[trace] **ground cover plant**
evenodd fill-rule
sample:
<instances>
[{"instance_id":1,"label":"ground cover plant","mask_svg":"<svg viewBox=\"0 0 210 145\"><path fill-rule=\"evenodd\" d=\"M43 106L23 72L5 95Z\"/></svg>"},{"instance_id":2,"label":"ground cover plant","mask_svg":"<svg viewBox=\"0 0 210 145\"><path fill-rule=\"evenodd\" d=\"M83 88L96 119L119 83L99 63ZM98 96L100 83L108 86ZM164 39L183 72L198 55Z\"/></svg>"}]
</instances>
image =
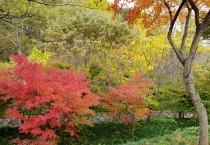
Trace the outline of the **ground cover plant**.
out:
<instances>
[{"instance_id":1,"label":"ground cover plant","mask_svg":"<svg viewBox=\"0 0 210 145\"><path fill-rule=\"evenodd\" d=\"M156 145L189 145L194 145L198 144L199 140L198 135L199 135L199 131L198 127L186 127L188 128L178 129L174 132L173 133L161 136L158 136L153 138L147 139L143 139L139 141L135 142L128 143L125 145L143 145L147 144ZM209 133L209 137L210 139L210 135Z\"/></svg>"},{"instance_id":2,"label":"ground cover plant","mask_svg":"<svg viewBox=\"0 0 210 145\"><path fill-rule=\"evenodd\" d=\"M67 133L60 136L60 140L57 144L63 145L67 144L72 145L86 145L91 144L96 145L100 144L107 145L114 144L112 145L119 144L125 144L129 142L138 141L144 139L148 139L166 135L171 134L178 129L183 129L187 127L194 127L198 125L198 123L189 119L179 119L159 118L155 118L157 119L153 119L145 121L140 121L139 123L140 125L136 127L135 132L135 137L133 140L131 132L132 128L130 124L126 124L118 122L104 122L95 124L94 127L89 127L87 126L83 128L79 134L79 137L72 137ZM5 144L10 144L10 142L9 141L17 137L22 138L27 137L23 134L18 134L18 132L17 128L1 128L1 132L0 136L1 142L5 142Z\"/></svg>"}]
</instances>

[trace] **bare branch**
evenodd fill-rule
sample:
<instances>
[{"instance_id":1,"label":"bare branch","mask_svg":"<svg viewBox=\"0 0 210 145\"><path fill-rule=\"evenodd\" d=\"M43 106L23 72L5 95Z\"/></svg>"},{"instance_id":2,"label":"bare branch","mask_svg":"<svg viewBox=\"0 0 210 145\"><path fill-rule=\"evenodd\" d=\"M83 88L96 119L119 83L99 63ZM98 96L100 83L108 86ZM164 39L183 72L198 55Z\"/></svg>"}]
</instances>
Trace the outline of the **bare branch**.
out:
<instances>
[{"instance_id":1,"label":"bare branch","mask_svg":"<svg viewBox=\"0 0 210 145\"><path fill-rule=\"evenodd\" d=\"M79 7L91 9L99 9L97 8L93 8L86 6L75 4L71 3L59 4L54 4L42 2L34 0L28 0L29 2L33 2L38 4L42 4L43 5L56 7L57 6L68 6Z\"/></svg>"},{"instance_id":2,"label":"bare branch","mask_svg":"<svg viewBox=\"0 0 210 145\"><path fill-rule=\"evenodd\" d=\"M8 11L6 14L2 13L0 13L0 19L8 17L9 13Z\"/></svg>"},{"instance_id":3,"label":"bare branch","mask_svg":"<svg viewBox=\"0 0 210 145\"><path fill-rule=\"evenodd\" d=\"M170 26L171 32L172 32L174 25L179 15L182 8L186 2L186 0L183 0L179 7L178 8L178 9L171 24Z\"/></svg>"},{"instance_id":4,"label":"bare branch","mask_svg":"<svg viewBox=\"0 0 210 145\"><path fill-rule=\"evenodd\" d=\"M200 25L201 26L197 29L193 39L192 44L190 50L189 57L188 55L189 59L190 59L192 60L196 53L200 39L201 39L203 33L207 26L210 21L210 10L209 10L204 19Z\"/></svg>"},{"instance_id":5,"label":"bare branch","mask_svg":"<svg viewBox=\"0 0 210 145\"><path fill-rule=\"evenodd\" d=\"M195 3L197 3L192 0L188 0L195 14L195 21L196 29L198 29L200 25L199 18L199 14L200 16L199 11L199 10Z\"/></svg>"},{"instance_id":6,"label":"bare branch","mask_svg":"<svg viewBox=\"0 0 210 145\"><path fill-rule=\"evenodd\" d=\"M10 41L16 46L17 46L17 42L16 44L12 39Z\"/></svg>"},{"instance_id":7,"label":"bare branch","mask_svg":"<svg viewBox=\"0 0 210 145\"><path fill-rule=\"evenodd\" d=\"M175 18L173 18L171 9L169 5L166 1L167 0L163 0L163 1L167 8L169 12L170 18L170 27L168 31L168 35L167 35L169 42L174 50L175 52L175 53L182 64L184 65L184 60L185 62L184 57L182 51L180 51L178 47L177 47L172 39L172 31L175 23L181 10L183 6L186 2L186 0L183 0L178 9L174 17Z\"/></svg>"},{"instance_id":8,"label":"bare branch","mask_svg":"<svg viewBox=\"0 0 210 145\"><path fill-rule=\"evenodd\" d=\"M186 20L185 24L184 31L182 38L182 43L180 48L180 52L181 50L182 52L185 47L185 44L187 36L189 24L191 13L192 9L188 7L188 13L186 17Z\"/></svg>"},{"instance_id":9,"label":"bare branch","mask_svg":"<svg viewBox=\"0 0 210 145\"><path fill-rule=\"evenodd\" d=\"M55 42L53 41L46 40L41 37L26 29L21 27L22 26L19 26L16 24L4 19L0 19L0 21L3 21L16 27L23 30L33 36L37 38L43 42Z\"/></svg>"},{"instance_id":10,"label":"bare branch","mask_svg":"<svg viewBox=\"0 0 210 145\"><path fill-rule=\"evenodd\" d=\"M24 14L19 16L11 15L10 13L4 14L0 14L1 18L0 16L0 19L4 18L5 19L12 19L19 18L23 18L27 17L27 12L25 13Z\"/></svg>"},{"instance_id":11,"label":"bare branch","mask_svg":"<svg viewBox=\"0 0 210 145\"><path fill-rule=\"evenodd\" d=\"M0 38L0 40L5 39L9 37L16 32L13 32L9 34L6 36L2 36L4 37Z\"/></svg>"},{"instance_id":12,"label":"bare branch","mask_svg":"<svg viewBox=\"0 0 210 145\"><path fill-rule=\"evenodd\" d=\"M170 25L172 23L173 19L172 12L169 5L166 1L167 0L163 0L163 1L169 12L170 20Z\"/></svg>"}]
</instances>

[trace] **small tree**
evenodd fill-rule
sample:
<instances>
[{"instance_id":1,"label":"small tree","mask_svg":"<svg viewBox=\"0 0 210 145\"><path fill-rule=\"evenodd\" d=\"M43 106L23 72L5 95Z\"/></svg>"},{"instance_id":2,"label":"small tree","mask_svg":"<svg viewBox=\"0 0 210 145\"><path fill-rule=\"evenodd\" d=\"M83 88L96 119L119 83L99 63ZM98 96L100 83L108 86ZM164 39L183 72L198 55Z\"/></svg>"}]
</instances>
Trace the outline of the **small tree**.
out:
<instances>
[{"instance_id":1,"label":"small tree","mask_svg":"<svg viewBox=\"0 0 210 145\"><path fill-rule=\"evenodd\" d=\"M136 126L138 122L136 121L141 120L143 120L146 114L150 112L148 108L146 108L146 103L145 98L148 94L149 92L149 88L153 87L152 86L151 82L146 80L142 80L142 74L141 74L133 77L132 77L128 83L121 85L117 88L109 88L109 93L104 95L103 101L103 105L109 112L110 117L115 117L119 115L120 122L121 121L132 125L132 137L134 140L134 134L135 126Z\"/></svg>"},{"instance_id":2,"label":"small tree","mask_svg":"<svg viewBox=\"0 0 210 145\"><path fill-rule=\"evenodd\" d=\"M94 114L94 111L89 109L92 105L97 105L99 98L95 95L91 93L89 86L89 82L86 81L86 75L79 75L75 74L73 70L60 70L53 68L43 68L41 64L32 61L28 61L26 57L22 55L14 56L13 55L13 59L16 64L13 68L7 68L7 71L1 71L0 76L0 93L3 97L1 98L5 101L12 100L12 102L9 107L7 117L15 118L24 122L19 128L20 133L30 134L33 135L33 140L23 139L25 140L16 139L15 142L19 144L55 144L57 139L59 139L59 135L55 132L58 129L64 132L69 132L71 136L75 135L79 131L78 126L86 124L87 125L92 125L90 120L88 120L87 115L90 114Z\"/></svg>"}]
</instances>

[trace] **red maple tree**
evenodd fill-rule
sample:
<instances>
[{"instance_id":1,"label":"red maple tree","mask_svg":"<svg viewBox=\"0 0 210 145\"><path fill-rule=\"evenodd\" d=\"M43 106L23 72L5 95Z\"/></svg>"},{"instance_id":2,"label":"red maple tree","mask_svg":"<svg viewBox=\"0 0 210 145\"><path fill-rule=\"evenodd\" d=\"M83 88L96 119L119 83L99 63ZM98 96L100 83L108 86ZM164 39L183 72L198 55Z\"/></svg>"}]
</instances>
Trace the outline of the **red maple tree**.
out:
<instances>
[{"instance_id":1,"label":"red maple tree","mask_svg":"<svg viewBox=\"0 0 210 145\"><path fill-rule=\"evenodd\" d=\"M33 140L23 139L25 140L16 139L15 142L19 144L55 144L57 139L60 137L55 133L56 128L62 128L64 132L69 132L71 136L75 135L79 131L77 127L84 124L88 125L92 125L92 122L88 119L87 115L94 114L94 111L88 108L99 103L99 97L91 93L90 86L89 82L86 79L86 75L79 75L75 74L73 70L59 70L55 68L45 68L40 64L35 62L29 61L26 56L23 55L13 56L13 59L16 64L13 68L1 68L0 79L0 91L1 97L4 101L13 100L9 107L7 117L11 118L15 118L19 120L23 121L23 123L19 128L20 133L29 133L33 135Z\"/></svg>"},{"instance_id":2,"label":"red maple tree","mask_svg":"<svg viewBox=\"0 0 210 145\"><path fill-rule=\"evenodd\" d=\"M103 105L109 112L110 117L114 117L119 116L120 121L127 123L132 125L132 139L134 136L134 128L137 124L138 120L143 120L145 116L146 115L150 113L150 110L146 107L147 103L145 99L146 95L147 97L149 93L149 89L153 86L150 81L142 79L143 74L133 76L128 83L121 85L117 88L114 88L110 87L109 89L109 93L103 95Z\"/></svg>"}]
</instances>

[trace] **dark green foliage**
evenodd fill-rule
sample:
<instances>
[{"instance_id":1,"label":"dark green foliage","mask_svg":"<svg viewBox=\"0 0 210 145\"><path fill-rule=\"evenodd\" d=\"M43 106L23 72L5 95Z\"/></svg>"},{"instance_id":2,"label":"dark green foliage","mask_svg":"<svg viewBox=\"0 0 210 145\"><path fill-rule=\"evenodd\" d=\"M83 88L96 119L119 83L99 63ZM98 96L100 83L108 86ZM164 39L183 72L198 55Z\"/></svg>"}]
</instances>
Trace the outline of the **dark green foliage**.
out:
<instances>
[{"instance_id":1,"label":"dark green foliage","mask_svg":"<svg viewBox=\"0 0 210 145\"><path fill-rule=\"evenodd\" d=\"M1 128L0 129L0 145L10 145L13 144L9 141L16 138L19 136L18 129L13 127L3 127Z\"/></svg>"},{"instance_id":2,"label":"dark green foliage","mask_svg":"<svg viewBox=\"0 0 210 145\"><path fill-rule=\"evenodd\" d=\"M205 39L210 40L210 23L209 23L203 34L203 39Z\"/></svg>"},{"instance_id":3,"label":"dark green foliage","mask_svg":"<svg viewBox=\"0 0 210 145\"><path fill-rule=\"evenodd\" d=\"M61 69L66 69L66 70L70 69L70 65L66 63L63 63L59 61L52 61L50 64L56 68Z\"/></svg>"},{"instance_id":4,"label":"dark green foliage","mask_svg":"<svg viewBox=\"0 0 210 145\"><path fill-rule=\"evenodd\" d=\"M90 108L96 112L97 113L102 112L105 113L103 112L108 112L106 109L99 105L97 106L93 106Z\"/></svg>"},{"instance_id":5,"label":"dark green foliage","mask_svg":"<svg viewBox=\"0 0 210 145\"><path fill-rule=\"evenodd\" d=\"M16 138L24 139L25 138L31 139L33 136L30 134L19 134L18 128L14 127L11 127L7 126L9 127L4 127L0 128L0 145L12 145L11 141Z\"/></svg>"},{"instance_id":6,"label":"dark green foliage","mask_svg":"<svg viewBox=\"0 0 210 145\"><path fill-rule=\"evenodd\" d=\"M157 106L152 107L153 110L163 110L180 111L182 110L190 112L194 111L193 105L191 100L189 96L186 95L185 91L185 87L182 82L178 82L174 83L170 83L164 86L159 88L154 91L157 101L160 104Z\"/></svg>"},{"instance_id":7,"label":"dark green foliage","mask_svg":"<svg viewBox=\"0 0 210 145\"><path fill-rule=\"evenodd\" d=\"M8 106L11 102L11 100L8 100L7 102L0 100L0 118L3 118L6 113L6 110ZM0 95L0 97L1 97L1 96Z\"/></svg>"},{"instance_id":8,"label":"dark green foliage","mask_svg":"<svg viewBox=\"0 0 210 145\"><path fill-rule=\"evenodd\" d=\"M1 118L5 115L6 107L8 103L6 102L0 101L0 118Z\"/></svg>"},{"instance_id":9,"label":"dark green foliage","mask_svg":"<svg viewBox=\"0 0 210 145\"><path fill-rule=\"evenodd\" d=\"M191 126L195 126L199 125L194 121L189 119L175 119L163 118L159 117L161 118L157 118L150 120L152 121L142 121L139 126L136 130L137 137L139 137L135 139L138 140L141 138L150 138L163 135L172 133L174 131L178 128L182 128Z\"/></svg>"},{"instance_id":10,"label":"dark green foliage","mask_svg":"<svg viewBox=\"0 0 210 145\"><path fill-rule=\"evenodd\" d=\"M197 87L198 93L199 91L200 97L201 97L206 108L208 115L210 112L210 93L209 89L210 91L210 86L208 85L204 85L205 84L202 82L200 82L200 86ZM203 83L203 86L202 84ZM210 119L210 116L209 117Z\"/></svg>"},{"instance_id":11,"label":"dark green foliage","mask_svg":"<svg viewBox=\"0 0 210 145\"><path fill-rule=\"evenodd\" d=\"M159 104L158 106L152 106L150 107L154 110L161 111L167 110L180 112L181 111L190 112L194 114L196 114L195 111L195 107L194 109L193 104L189 96L187 94L186 96L185 87L182 81L178 81L176 82L172 82L164 85L164 86L157 88L156 87L153 94L155 97L155 98ZM207 110L208 114L210 113L210 90L209 82L210 71L207 69L210 68L206 66L205 65L203 69L197 69L197 72L194 73L195 80L195 84L196 88L199 93L202 100Z\"/></svg>"},{"instance_id":12,"label":"dark green foliage","mask_svg":"<svg viewBox=\"0 0 210 145\"><path fill-rule=\"evenodd\" d=\"M98 75L102 70L99 66L95 65L91 65L89 69L89 77L92 81L94 78L94 77Z\"/></svg>"},{"instance_id":13,"label":"dark green foliage","mask_svg":"<svg viewBox=\"0 0 210 145\"><path fill-rule=\"evenodd\" d=\"M71 138L66 134L62 137L64 137L59 144L60 145L67 145L65 144L74 145L89 145L87 144L96 145L100 144L104 145L105 144L110 145L115 144L120 144L125 143L129 141L133 141L131 139L130 128L132 128L128 125L125 125L121 123L116 123L108 122L106 123L99 123L94 125L96 126L92 127L87 127L82 130L79 137L77 138Z\"/></svg>"}]
</instances>

